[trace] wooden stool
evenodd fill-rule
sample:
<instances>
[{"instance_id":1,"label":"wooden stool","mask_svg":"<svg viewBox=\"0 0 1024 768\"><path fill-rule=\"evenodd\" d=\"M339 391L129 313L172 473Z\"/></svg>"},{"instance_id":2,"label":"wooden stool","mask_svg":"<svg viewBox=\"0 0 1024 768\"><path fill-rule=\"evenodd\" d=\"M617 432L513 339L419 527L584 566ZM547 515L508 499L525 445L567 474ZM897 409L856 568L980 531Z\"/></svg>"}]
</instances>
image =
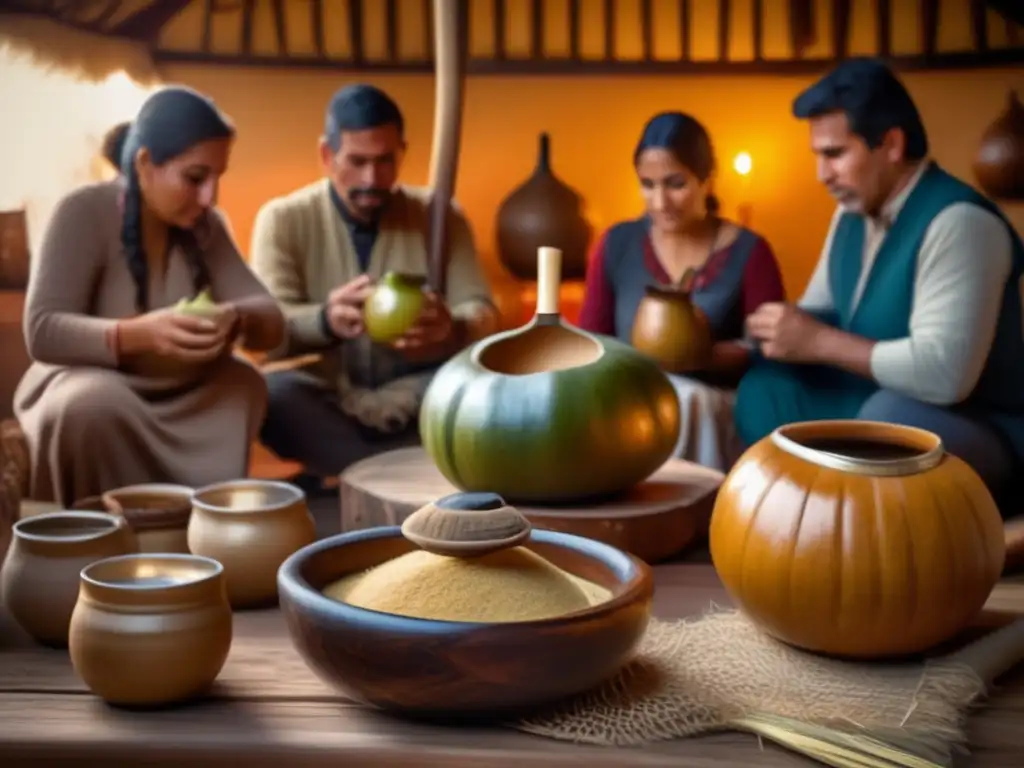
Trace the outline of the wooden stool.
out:
<instances>
[{"instance_id":1,"label":"wooden stool","mask_svg":"<svg viewBox=\"0 0 1024 768\"><path fill-rule=\"evenodd\" d=\"M590 506L540 507L518 507L535 526L599 540L631 553L650 564L676 555L706 533L715 496L723 477L719 472L680 460L670 460L647 480L623 496ZM394 450L360 461L340 475L341 527L342 532L371 527L400 524L411 513L426 504L458 490L439 472L424 450L418 447Z\"/></svg>"}]
</instances>

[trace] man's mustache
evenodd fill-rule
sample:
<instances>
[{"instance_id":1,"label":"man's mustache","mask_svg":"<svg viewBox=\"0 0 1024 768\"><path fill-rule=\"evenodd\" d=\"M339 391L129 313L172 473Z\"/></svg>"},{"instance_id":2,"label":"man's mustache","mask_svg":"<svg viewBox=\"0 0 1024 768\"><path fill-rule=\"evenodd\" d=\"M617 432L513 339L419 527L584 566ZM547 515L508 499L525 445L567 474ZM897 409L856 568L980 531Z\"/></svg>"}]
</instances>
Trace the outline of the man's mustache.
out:
<instances>
[{"instance_id":1,"label":"man's mustache","mask_svg":"<svg viewBox=\"0 0 1024 768\"><path fill-rule=\"evenodd\" d=\"M360 188L359 187L351 189L350 194L351 197L369 197L384 198L388 196L391 191L387 188L365 187Z\"/></svg>"}]
</instances>

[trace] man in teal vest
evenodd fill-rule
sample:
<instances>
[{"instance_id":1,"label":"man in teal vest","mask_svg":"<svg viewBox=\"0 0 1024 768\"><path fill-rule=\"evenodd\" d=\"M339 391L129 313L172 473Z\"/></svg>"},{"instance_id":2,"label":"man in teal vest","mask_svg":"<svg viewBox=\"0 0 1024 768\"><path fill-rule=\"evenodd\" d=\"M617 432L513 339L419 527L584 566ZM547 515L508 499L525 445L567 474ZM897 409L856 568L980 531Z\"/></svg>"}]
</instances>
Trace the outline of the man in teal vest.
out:
<instances>
[{"instance_id":1,"label":"man in teal vest","mask_svg":"<svg viewBox=\"0 0 1024 768\"><path fill-rule=\"evenodd\" d=\"M793 105L794 116L809 121L811 146L818 159L818 177L838 203L818 265L799 304L766 303L748 319L748 331L762 354L738 387L735 411L738 432L748 446L786 423L809 420L857 418L918 426L939 434L948 450L971 464L999 498L1016 468L1024 467L1024 327L1021 304L1024 244L995 204L929 160L927 136L912 98L897 78L881 61L857 58L846 61L798 96Z\"/></svg>"}]
</instances>

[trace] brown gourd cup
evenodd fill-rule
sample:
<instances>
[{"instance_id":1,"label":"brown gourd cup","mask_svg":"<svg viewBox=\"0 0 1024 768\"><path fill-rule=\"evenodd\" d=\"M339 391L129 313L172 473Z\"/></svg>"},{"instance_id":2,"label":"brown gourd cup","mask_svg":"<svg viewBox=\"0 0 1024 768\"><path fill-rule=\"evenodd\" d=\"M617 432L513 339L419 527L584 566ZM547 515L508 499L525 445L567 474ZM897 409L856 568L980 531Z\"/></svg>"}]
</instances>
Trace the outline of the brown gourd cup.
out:
<instances>
[{"instance_id":1,"label":"brown gourd cup","mask_svg":"<svg viewBox=\"0 0 1024 768\"><path fill-rule=\"evenodd\" d=\"M311 669L321 678L351 698L397 714L432 719L492 720L518 715L594 687L617 672L626 663L648 625L654 589L650 568L638 559L604 543L564 533L533 529L523 545L565 571L609 589L610 599L580 611L549 619L507 623L483 623L419 619L364 609L324 596L322 589L349 574L362 572L418 548L398 527L379 527L337 535L302 548L285 562L277 575L281 606L294 645Z\"/></svg>"},{"instance_id":2,"label":"brown gourd cup","mask_svg":"<svg viewBox=\"0 0 1024 768\"><path fill-rule=\"evenodd\" d=\"M79 595L70 621L69 650L74 670L93 693L114 705L137 707L161 706L186 700L202 694L216 680L228 656L232 638L232 615L227 596L223 565L209 558L173 553L148 553L109 558L94 563L81 570Z\"/></svg>"},{"instance_id":3,"label":"brown gourd cup","mask_svg":"<svg viewBox=\"0 0 1024 768\"><path fill-rule=\"evenodd\" d=\"M687 275L681 285L652 284L645 287L644 295L638 307L631 332L631 344L639 351L653 358L665 371L680 374L706 369L712 353L713 342L706 316L693 302L690 291L693 276Z\"/></svg>"},{"instance_id":4,"label":"brown gourd cup","mask_svg":"<svg viewBox=\"0 0 1024 768\"><path fill-rule=\"evenodd\" d=\"M194 492L192 503L192 513L188 529L188 546L192 553L214 559L223 564L230 604L237 609L273 604L277 599L277 570L289 556L316 539L315 523L309 511L305 495L301 489L287 482L253 479L242 479L209 485Z\"/></svg>"},{"instance_id":5,"label":"brown gourd cup","mask_svg":"<svg viewBox=\"0 0 1024 768\"><path fill-rule=\"evenodd\" d=\"M4 606L20 626L39 643L53 647L65 647L68 642L69 626L79 590L79 579L82 569L100 559L137 552L137 539L123 518L99 512L81 511L61 511L26 518L15 524L9 551L0 573L0 589Z\"/></svg>"}]
</instances>

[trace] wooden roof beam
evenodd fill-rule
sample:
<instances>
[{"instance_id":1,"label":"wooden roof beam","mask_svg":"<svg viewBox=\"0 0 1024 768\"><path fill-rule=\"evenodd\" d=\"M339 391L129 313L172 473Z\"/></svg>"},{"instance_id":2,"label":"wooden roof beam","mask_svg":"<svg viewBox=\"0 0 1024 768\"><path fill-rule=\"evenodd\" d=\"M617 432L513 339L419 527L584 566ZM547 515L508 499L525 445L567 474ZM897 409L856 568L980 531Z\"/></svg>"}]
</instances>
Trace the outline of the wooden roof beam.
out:
<instances>
[{"instance_id":1,"label":"wooden roof beam","mask_svg":"<svg viewBox=\"0 0 1024 768\"><path fill-rule=\"evenodd\" d=\"M171 19L186 8L191 0L156 0L115 25L109 32L114 35L151 42L158 38L161 30Z\"/></svg>"}]
</instances>

